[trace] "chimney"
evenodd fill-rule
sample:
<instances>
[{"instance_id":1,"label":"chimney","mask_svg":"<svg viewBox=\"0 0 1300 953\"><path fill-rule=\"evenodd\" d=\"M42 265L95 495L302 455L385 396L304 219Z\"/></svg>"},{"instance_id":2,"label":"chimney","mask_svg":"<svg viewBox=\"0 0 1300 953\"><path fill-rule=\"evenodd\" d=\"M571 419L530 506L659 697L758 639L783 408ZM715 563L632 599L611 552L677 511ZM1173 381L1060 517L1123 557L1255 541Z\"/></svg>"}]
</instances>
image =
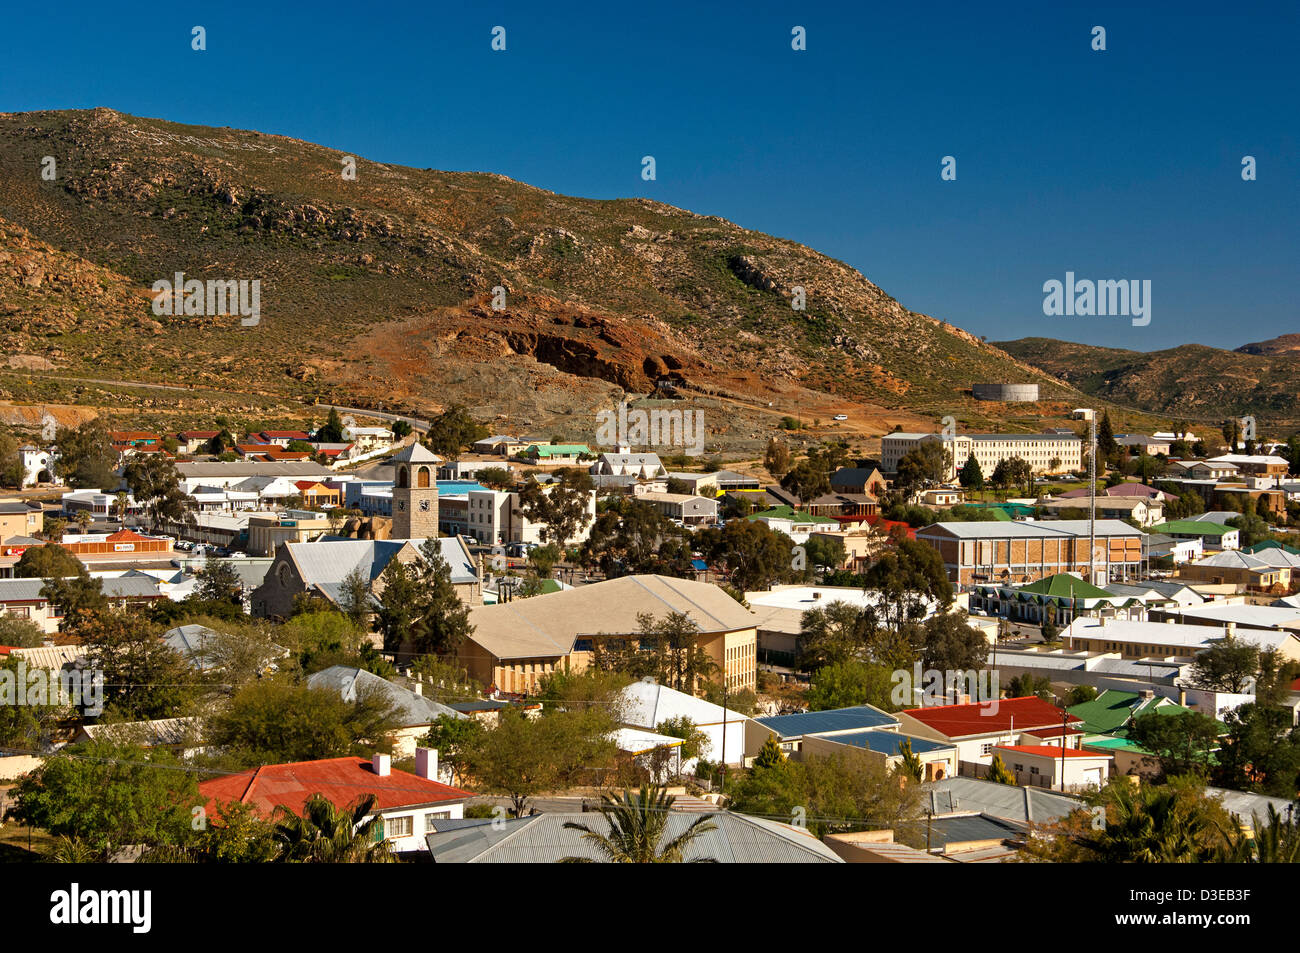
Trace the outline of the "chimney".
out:
<instances>
[{"instance_id":1,"label":"chimney","mask_svg":"<svg viewBox=\"0 0 1300 953\"><path fill-rule=\"evenodd\" d=\"M424 747L417 747L415 754L415 772L418 777L434 781L438 781L438 750Z\"/></svg>"},{"instance_id":2,"label":"chimney","mask_svg":"<svg viewBox=\"0 0 1300 953\"><path fill-rule=\"evenodd\" d=\"M1236 624L1232 621L1225 622L1225 634L1230 637L1235 635Z\"/></svg>"},{"instance_id":3,"label":"chimney","mask_svg":"<svg viewBox=\"0 0 1300 953\"><path fill-rule=\"evenodd\" d=\"M822 596L822 592L818 592L814 591L812 595L813 600L820 600Z\"/></svg>"},{"instance_id":4,"label":"chimney","mask_svg":"<svg viewBox=\"0 0 1300 953\"><path fill-rule=\"evenodd\" d=\"M388 777L391 773L391 758L389 754L375 753L372 764L375 775L382 777Z\"/></svg>"},{"instance_id":5,"label":"chimney","mask_svg":"<svg viewBox=\"0 0 1300 953\"><path fill-rule=\"evenodd\" d=\"M1180 687L1179 692L1178 705L1186 707L1186 690Z\"/></svg>"}]
</instances>

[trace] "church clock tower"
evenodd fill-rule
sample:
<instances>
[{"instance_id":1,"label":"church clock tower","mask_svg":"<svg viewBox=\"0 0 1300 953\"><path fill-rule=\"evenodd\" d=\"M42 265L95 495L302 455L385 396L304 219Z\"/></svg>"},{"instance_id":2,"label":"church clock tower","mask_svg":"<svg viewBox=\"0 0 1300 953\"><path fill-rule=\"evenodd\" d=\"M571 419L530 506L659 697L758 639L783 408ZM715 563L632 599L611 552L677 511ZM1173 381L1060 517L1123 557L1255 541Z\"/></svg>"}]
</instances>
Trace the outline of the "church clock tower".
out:
<instances>
[{"instance_id":1,"label":"church clock tower","mask_svg":"<svg viewBox=\"0 0 1300 953\"><path fill-rule=\"evenodd\" d=\"M395 467L394 486L392 497L392 538L401 539L438 537L438 493L435 476L437 464L441 462L439 458L417 441L392 458Z\"/></svg>"}]
</instances>

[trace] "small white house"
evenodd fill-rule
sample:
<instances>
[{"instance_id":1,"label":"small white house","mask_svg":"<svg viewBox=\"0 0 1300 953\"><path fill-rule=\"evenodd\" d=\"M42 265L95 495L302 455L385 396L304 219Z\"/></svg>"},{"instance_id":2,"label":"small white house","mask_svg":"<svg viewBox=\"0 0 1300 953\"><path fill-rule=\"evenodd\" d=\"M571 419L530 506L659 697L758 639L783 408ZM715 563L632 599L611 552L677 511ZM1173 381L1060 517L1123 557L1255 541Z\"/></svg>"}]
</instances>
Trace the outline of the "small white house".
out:
<instances>
[{"instance_id":1,"label":"small white house","mask_svg":"<svg viewBox=\"0 0 1300 953\"><path fill-rule=\"evenodd\" d=\"M994 749L1001 757L1003 762L1016 776L1018 783L1060 789L1063 775L1065 791L1080 791L1092 787L1101 787L1107 780L1113 755L1052 745L1023 745L1007 746L999 745Z\"/></svg>"}]
</instances>

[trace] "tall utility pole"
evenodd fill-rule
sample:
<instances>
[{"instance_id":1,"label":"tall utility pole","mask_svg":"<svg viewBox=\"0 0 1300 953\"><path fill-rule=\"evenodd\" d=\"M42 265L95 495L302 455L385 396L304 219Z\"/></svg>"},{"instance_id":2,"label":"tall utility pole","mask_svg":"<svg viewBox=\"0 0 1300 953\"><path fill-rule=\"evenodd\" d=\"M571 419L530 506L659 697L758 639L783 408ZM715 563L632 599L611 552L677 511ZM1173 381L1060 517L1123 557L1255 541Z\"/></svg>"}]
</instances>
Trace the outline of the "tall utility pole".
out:
<instances>
[{"instance_id":1,"label":"tall utility pole","mask_svg":"<svg viewBox=\"0 0 1300 953\"><path fill-rule=\"evenodd\" d=\"M1089 487L1090 511L1089 519L1090 535L1088 561L1088 580L1090 584L1096 585L1094 564L1095 552L1096 473L1096 454L1097 450L1096 427L1096 415L1094 409L1080 408L1073 411L1081 416L1090 423L1089 478Z\"/></svg>"}]
</instances>

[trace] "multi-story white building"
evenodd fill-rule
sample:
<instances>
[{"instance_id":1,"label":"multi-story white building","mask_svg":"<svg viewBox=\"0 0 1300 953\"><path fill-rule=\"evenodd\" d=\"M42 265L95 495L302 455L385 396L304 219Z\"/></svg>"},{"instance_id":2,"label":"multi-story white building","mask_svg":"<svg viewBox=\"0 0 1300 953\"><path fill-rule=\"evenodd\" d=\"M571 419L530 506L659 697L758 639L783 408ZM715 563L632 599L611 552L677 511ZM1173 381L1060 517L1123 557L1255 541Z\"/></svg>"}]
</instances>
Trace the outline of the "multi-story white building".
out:
<instances>
[{"instance_id":1,"label":"multi-story white building","mask_svg":"<svg viewBox=\"0 0 1300 953\"><path fill-rule=\"evenodd\" d=\"M1083 456L1083 442L1077 437L1057 433L1043 434L961 434L949 437L934 433L898 432L882 436L881 461L883 472L896 474L899 462L905 454L925 441L941 442L953 457L948 478L954 478L969 457L974 456L987 480L999 463L1017 456L1029 463L1034 473L1062 473L1081 469Z\"/></svg>"}]
</instances>

